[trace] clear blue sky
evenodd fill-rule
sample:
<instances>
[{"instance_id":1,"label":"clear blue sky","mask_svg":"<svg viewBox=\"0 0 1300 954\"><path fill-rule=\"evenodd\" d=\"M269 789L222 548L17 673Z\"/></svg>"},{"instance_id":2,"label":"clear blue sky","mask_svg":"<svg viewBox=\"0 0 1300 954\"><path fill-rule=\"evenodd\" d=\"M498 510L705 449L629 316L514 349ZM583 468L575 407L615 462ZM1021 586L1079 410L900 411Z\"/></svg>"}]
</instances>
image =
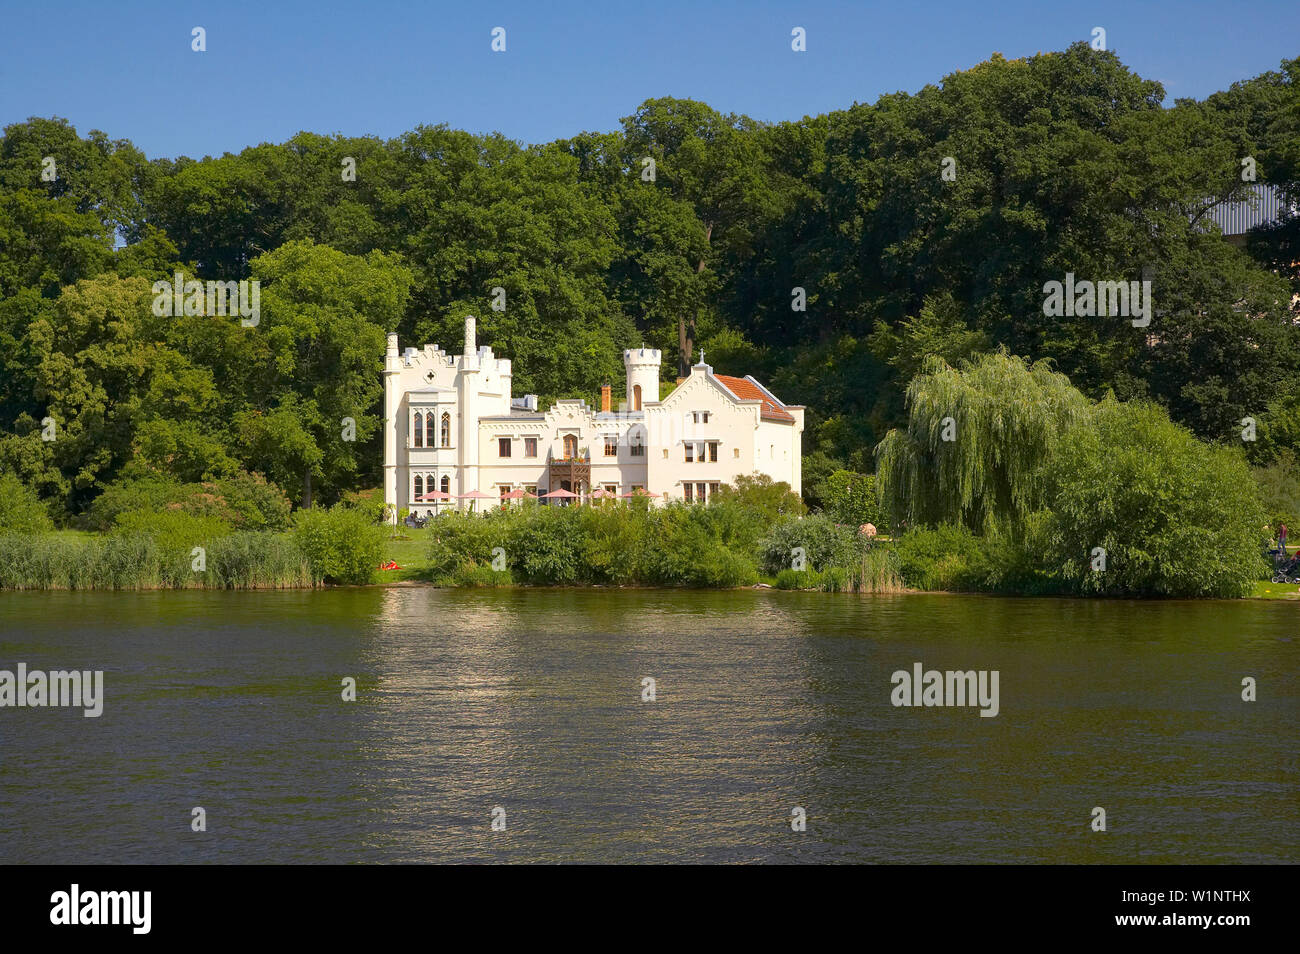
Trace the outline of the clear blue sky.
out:
<instances>
[{"instance_id":1,"label":"clear blue sky","mask_svg":"<svg viewBox=\"0 0 1300 954\"><path fill-rule=\"evenodd\" d=\"M821 113L899 90L911 92L1000 52L1009 59L1064 47L1102 25L1110 48L1141 76L1163 82L1169 97L1201 97L1300 55L1300 1L1290 0L1058 3L1046 0L978 4L948 0L801 3L659 0L485 2L261 0L257 2L0 0L0 124L37 116L65 116L84 134L93 127L132 141L151 157L217 154L265 141L280 142L299 130L390 137L424 122L479 132L497 131L526 142L543 142L588 130L611 130L644 99L667 95L703 100L718 109L775 121ZM807 29L807 53L792 53L789 34L795 25ZM207 30L207 53L191 52L191 28ZM507 52L492 53L490 30L506 28Z\"/></svg>"}]
</instances>

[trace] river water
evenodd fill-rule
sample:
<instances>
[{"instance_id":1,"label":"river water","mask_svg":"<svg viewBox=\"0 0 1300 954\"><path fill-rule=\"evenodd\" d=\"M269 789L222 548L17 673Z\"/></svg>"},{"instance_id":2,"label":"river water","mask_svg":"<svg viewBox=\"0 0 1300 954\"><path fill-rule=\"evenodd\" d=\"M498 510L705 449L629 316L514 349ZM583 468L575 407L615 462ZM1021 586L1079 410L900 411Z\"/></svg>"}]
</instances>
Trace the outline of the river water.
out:
<instances>
[{"instance_id":1,"label":"river water","mask_svg":"<svg viewBox=\"0 0 1300 954\"><path fill-rule=\"evenodd\" d=\"M0 670L104 670L104 714L86 719L79 708L0 708L0 862L736 862L1271 863L1300 861L1299 608L1287 603L1078 601L919 594L883 597L778 592L581 589L445 590L411 587L278 592L0 593ZM998 671L999 714L982 718L978 707L894 707L890 675L917 663L928 669ZM1242 701L1244 677L1257 680L1257 702ZM356 679L357 701L343 701L342 680ZM1106 832L1091 830L1096 807L1106 810ZM192 831L195 807L204 809L207 831ZM804 810L806 831L791 830L795 808Z\"/></svg>"}]
</instances>

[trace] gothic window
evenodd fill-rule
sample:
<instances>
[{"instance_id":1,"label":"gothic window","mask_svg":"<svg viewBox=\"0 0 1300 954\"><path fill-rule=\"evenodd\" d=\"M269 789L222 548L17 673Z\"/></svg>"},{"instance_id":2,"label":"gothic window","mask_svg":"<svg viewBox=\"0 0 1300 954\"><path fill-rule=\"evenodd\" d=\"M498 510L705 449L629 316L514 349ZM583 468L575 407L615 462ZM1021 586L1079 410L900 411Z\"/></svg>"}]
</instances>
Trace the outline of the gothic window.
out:
<instances>
[{"instance_id":1,"label":"gothic window","mask_svg":"<svg viewBox=\"0 0 1300 954\"><path fill-rule=\"evenodd\" d=\"M414 477L414 501L419 501L424 494L423 485L424 487L422 474L416 474Z\"/></svg>"},{"instance_id":2,"label":"gothic window","mask_svg":"<svg viewBox=\"0 0 1300 954\"><path fill-rule=\"evenodd\" d=\"M440 433L441 447L446 448L451 447L451 420L449 412L443 412L441 418Z\"/></svg>"},{"instance_id":3,"label":"gothic window","mask_svg":"<svg viewBox=\"0 0 1300 954\"><path fill-rule=\"evenodd\" d=\"M413 447L420 448L424 447L424 436L423 417L422 413L417 411L414 416L414 434Z\"/></svg>"}]
</instances>

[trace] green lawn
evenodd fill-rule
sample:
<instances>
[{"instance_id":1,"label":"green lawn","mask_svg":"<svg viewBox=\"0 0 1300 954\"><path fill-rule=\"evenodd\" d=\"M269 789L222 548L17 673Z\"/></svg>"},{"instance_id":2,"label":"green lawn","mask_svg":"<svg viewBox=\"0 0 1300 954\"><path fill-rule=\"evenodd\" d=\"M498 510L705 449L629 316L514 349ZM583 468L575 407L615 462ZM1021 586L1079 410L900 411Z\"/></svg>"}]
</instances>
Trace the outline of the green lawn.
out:
<instances>
[{"instance_id":1,"label":"green lawn","mask_svg":"<svg viewBox=\"0 0 1300 954\"><path fill-rule=\"evenodd\" d=\"M389 582L424 579L423 575L426 562L429 532L429 528L417 529L402 527L396 530L397 539L386 539L381 563L391 560L399 564L401 570L377 571L376 582Z\"/></svg>"},{"instance_id":2,"label":"green lawn","mask_svg":"<svg viewBox=\"0 0 1300 954\"><path fill-rule=\"evenodd\" d=\"M1300 586L1293 584L1276 584L1265 581L1255 583L1253 592L1247 598L1279 600L1295 600L1300 599Z\"/></svg>"}]
</instances>

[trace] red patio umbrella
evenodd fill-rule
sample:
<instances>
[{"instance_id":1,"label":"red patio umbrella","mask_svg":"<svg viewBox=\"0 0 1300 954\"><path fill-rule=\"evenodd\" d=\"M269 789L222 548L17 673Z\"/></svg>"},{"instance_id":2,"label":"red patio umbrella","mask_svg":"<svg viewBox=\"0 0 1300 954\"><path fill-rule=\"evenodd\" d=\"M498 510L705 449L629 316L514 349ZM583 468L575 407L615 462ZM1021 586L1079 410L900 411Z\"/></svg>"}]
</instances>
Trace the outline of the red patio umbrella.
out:
<instances>
[{"instance_id":1,"label":"red patio umbrella","mask_svg":"<svg viewBox=\"0 0 1300 954\"><path fill-rule=\"evenodd\" d=\"M577 498L579 495L562 488L551 492L541 495L543 499L560 498Z\"/></svg>"},{"instance_id":2,"label":"red patio umbrella","mask_svg":"<svg viewBox=\"0 0 1300 954\"><path fill-rule=\"evenodd\" d=\"M446 492L435 490L427 493L422 496L416 498L417 501L424 502L450 499L452 495Z\"/></svg>"},{"instance_id":3,"label":"red patio umbrella","mask_svg":"<svg viewBox=\"0 0 1300 954\"><path fill-rule=\"evenodd\" d=\"M460 499L467 499L471 501L470 511L474 512L474 501L481 500L494 500L498 499L494 495L485 493L478 490L474 490L464 494L456 495Z\"/></svg>"}]
</instances>

